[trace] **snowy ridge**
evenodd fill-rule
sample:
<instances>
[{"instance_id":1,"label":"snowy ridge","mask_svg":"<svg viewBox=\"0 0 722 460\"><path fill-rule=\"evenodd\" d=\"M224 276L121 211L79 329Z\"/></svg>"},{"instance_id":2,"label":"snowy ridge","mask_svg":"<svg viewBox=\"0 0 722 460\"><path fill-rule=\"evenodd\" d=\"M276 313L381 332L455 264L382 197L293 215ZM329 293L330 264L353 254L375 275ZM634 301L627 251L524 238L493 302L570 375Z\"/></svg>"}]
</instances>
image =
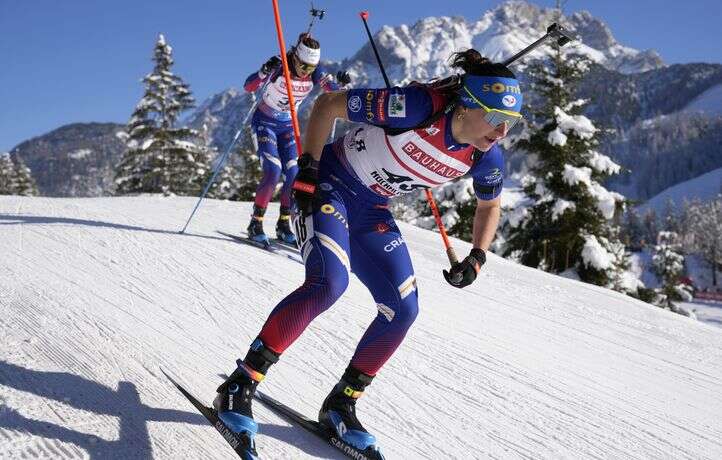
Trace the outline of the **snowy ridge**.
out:
<instances>
[{"instance_id":1,"label":"snowy ridge","mask_svg":"<svg viewBox=\"0 0 722 460\"><path fill-rule=\"evenodd\" d=\"M675 185L659 193L643 204L638 209L642 215L649 210L653 210L659 216L663 216L669 201L680 211L684 202L699 199L703 201L707 201L722 193L722 167L714 170L690 180Z\"/></svg>"},{"instance_id":2,"label":"snowy ridge","mask_svg":"<svg viewBox=\"0 0 722 460\"><path fill-rule=\"evenodd\" d=\"M384 26L375 37L383 61L390 79L398 84L414 80L423 81L449 73L448 58L451 53L472 47L494 61L509 57L542 36L551 23L559 22L581 40L568 46L566 51L586 55L592 60L610 69L624 73L635 73L663 67L662 59L654 51L640 51L618 44L606 24L585 11L558 18L557 10L550 8L540 8L523 0L512 0L484 13L480 19L474 21L459 17L431 17L423 19L412 25ZM342 63L349 68L355 85L384 85L370 46L366 45L351 59ZM540 47L531 53L527 59L539 58L551 54L551 47Z\"/></svg>"},{"instance_id":3,"label":"snowy ridge","mask_svg":"<svg viewBox=\"0 0 722 460\"><path fill-rule=\"evenodd\" d=\"M715 85L701 94L691 101L688 106L684 108L685 111L698 112L703 112L711 116L722 116L722 84Z\"/></svg>"},{"instance_id":4,"label":"snowy ridge","mask_svg":"<svg viewBox=\"0 0 722 460\"><path fill-rule=\"evenodd\" d=\"M259 329L273 305L302 280L302 269L292 261L226 240L216 230L235 231L245 224L252 204L207 201L186 235L177 234L196 199L155 197L74 199L4 197L0 198L0 308L0 351L0 450L5 458L234 458L231 450L158 372L159 364L178 376L193 392L209 402L219 381L218 372L229 372ZM608 290L536 271L491 255L475 284L461 291L447 286L439 271L447 265L438 234L401 224L417 273L422 310L406 341L359 402L359 417L377 435L388 459L427 458L642 458L711 459L722 458L722 394L722 334L719 330ZM356 343L376 312L372 298L354 277L349 288L336 306L319 317L274 367L261 388L312 417L331 386L344 369ZM336 451L286 423L257 404L255 412L260 425L259 452L262 458L340 458ZM470 246L455 240L458 254L465 254Z\"/></svg>"}]
</instances>

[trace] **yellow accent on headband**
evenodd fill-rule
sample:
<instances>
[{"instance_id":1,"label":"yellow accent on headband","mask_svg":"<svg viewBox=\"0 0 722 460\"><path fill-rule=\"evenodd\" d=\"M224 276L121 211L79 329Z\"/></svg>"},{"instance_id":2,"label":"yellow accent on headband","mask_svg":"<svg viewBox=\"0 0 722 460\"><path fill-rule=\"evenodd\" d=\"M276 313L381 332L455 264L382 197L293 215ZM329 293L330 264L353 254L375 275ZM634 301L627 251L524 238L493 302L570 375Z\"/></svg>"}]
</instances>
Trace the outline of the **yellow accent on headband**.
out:
<instances>
[{"instance_id":1,"label":"yellow accent on headband","mask_svg":"<svg viewBox=\"0 0 722 460\"><path fill-rule=\"evenodd\" d=\"M522 118L522 115L518 112L511 111L493 108L490 108L485 105L474 96L467 87L465 84L463 88L470 97L482 108L488 112L498 112L514 117L518 118Z\"/></svg>"}]
</instances>

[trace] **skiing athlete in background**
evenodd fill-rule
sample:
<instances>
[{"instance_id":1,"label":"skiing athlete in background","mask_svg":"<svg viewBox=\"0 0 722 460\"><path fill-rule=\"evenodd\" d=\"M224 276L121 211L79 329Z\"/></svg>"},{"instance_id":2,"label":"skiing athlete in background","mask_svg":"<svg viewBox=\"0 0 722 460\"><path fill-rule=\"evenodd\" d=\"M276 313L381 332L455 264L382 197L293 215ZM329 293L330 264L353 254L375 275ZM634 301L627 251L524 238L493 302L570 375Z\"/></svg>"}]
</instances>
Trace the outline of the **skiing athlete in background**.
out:
<instances>
[{"instance_id":1,"label":"skiing athlete in background","mask_svg":"<svg viewBox=\"0 0 722 460\"><path fill-rule=\"evenodd\" d=\"M363 336L339 382L332 389L320 408L319 422L339 438L361 451L377 450L376 440L356 418L356 402L403 340L418 313L418 294L411 261L404 241L388 207L389 197L435 186L464 175L471 175L478 202L473 224L473 248L468 256L443 273L453 287L462 288L475 281L498 225L504 164L503 155L497 143L521 118L522 96L517 78L506 66L488 60L472 49L452 55L452 66L463 73L434 83L384 89L354 89L323 94L316 100L304 138L305 153L298 160L299 172L293 185L297 215L295 224L306 268L305 282L274 307L243 361L237 360L237 368L218 389L214 406L228 427L253 437L258 429L252 415L251 398L270 367L316 317L335 303L347 287L351 270L372 293L379 312ZM361 124L331 144L324 145L336 117Z\"/></svg>"},{"instance_id":2,"label":"skiing athlete in background","mask_svg":"<svg viewBox=\"0 0 722 460\"><path fill-rule=\"evenodd\" d=\"M285 178L280 197L280 217L276 226L277 238L286 243L295 244L296 240L290 225L291 186L298 171L296 145L293 130L287 91L279 57L273 55L259 70L248 77L243 88L248 92L253 92L266 83L260 102L253 115L252 128L257 140L259 157L262 163L263 177L257 187L252 217L247 230L249 238L260 243L268 243L268 238L263 229L263 217L282 173ZM320 85L324 91L337 91L340 85L347 85L350 81L348 74L342 71L337 74L338 83L319 66L321 49L319 42L306 33L299 35L298 43L288 53L294 100L297 107L310 93L315 85Z\"/></svg>"}]
</instances>

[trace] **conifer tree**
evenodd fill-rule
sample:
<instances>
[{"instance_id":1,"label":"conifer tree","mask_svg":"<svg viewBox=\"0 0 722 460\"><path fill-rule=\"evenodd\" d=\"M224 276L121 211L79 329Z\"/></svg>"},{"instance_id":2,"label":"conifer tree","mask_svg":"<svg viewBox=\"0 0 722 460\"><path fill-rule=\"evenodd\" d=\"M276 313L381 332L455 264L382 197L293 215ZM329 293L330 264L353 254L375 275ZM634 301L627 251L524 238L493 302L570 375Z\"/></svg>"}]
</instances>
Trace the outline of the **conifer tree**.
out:
<instances>
[{"instance_id":1,"label":"conifer tree","mask_svg":"<svg viewBox=\"0 0 722 460\"><path fill-rule=\"evenodd\" d=\"M616 211L622 209L624 197L601 186L603 179L620 171L620 167L608 157L596 151L600 131L582 112L588 101L575 99L576 86L588 71L589 61L581 56L563 55L558 47L553 59L532 64L529 69L533 89L540 101L532 109L528 138L519 140L517 146L529 153L528 160L529 174L522 179L526 198L504 222L505 245L504 254L518 260L524 264L555 273L568 272L584 281L635 294L639 284L631 277L625 276L628 261L623 245L619 239L619 228L612 221Z\"/></svg>"},{"instance_id":2,"label":"conifer tree","mask_svg":"<svg viewBox=\"0 0 722 460\"><path fill-rule=\"evenodd\" d=\"M17 175L16 170L9 153L0 153L0 195L12 195L16 194L17 184Z\"/></svg>"},{"instance_id":3,"label":"conifer tree","mask_svg":"<svg viewBox=\"0 0 722 460\"><path fill-rule=\"evenodd\" d=\"M654 303L664 308L690 316L685 310L679 308L676 302L685 301L692 301L692 296L689 287L682 283L680 281L684 271L684 257L681 253L681 249L678 242L678 237L676 233L663 231L658 234L657 244L654 248L652 260L652 267L654 272L660 280L661 287L655 291L659 295Z\"/></svg>"},{"instance_id":4,"label":"conifer tree","mask_svg":"<svg viewBox=\"0 0 722 460\"><path fill-rule=\"evenodd\" d=\"M170 71L173 64L172 50L161 33L156 43L153 58L155 66L152 72L144 77L145 94L137 105L127 125L126 136L126 150L116 170L116 190L117 194L138 193L154 193L192 195L199 193L208 175L210 156L204 145L199 145L199 132L185 127L175 127L176 123L182 112L194 106L194 100L188 85Z\"/></svg>"},{"instance_id":5,"label":"conifer tree","mask_svg":"<svg viewBox=\"0 0 722 460\"><path fill-rule=\"evenodd\" d=\"M32 175L31 171L20 158L16 156L16 162L15 166L16 176L16 194L23 196L35 196L39 195L37 185Z\"/></svg>"},{"instance_id":6,"label":"conifer tree","mask_svg":"<svg viewBox=\"0 0 722 460\"><path fill-rule=\"evenodd\" d=\"M712 283L716 289L719 284L717 273L722 267L722 194L718 194L714 199L707 202L702 202L698 199L686 205L684 222L685 232L685 246L688 251L698 253L710 267Z\"/></svg>"}]
</instances>

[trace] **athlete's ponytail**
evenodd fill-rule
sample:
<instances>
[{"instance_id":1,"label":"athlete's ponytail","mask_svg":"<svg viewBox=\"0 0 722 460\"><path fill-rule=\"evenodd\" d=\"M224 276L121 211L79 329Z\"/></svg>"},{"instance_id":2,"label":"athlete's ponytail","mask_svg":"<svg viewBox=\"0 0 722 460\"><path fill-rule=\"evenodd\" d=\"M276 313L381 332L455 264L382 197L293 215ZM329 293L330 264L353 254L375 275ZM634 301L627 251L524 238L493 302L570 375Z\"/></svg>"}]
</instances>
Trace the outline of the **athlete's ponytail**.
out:
<instances>
[{"instance_id":1,"label":"athlete's ponytail","mask_svg":"<svg viewBox=\"0 0 722 460\"><path fill-rule=\"evenodd\" d=\"M466 74L482 76L494 76L510 78L516 78L515 74L507 67L500 63L495 63L483 56L476 50L472 48L465 51L457 52L450 56L450 67L461 69Z\"/></svg>"},{"instance_id":2,"label":"athlete's ponytail","mask_svg":"<svg viewBox=\"0 0 722 460\"><path fill-rule=\"evenodd\" d=\"M311 35L305 32L304 32L299 35L297 43L302 43L306 46L312 49L319 49L320 47L320 43L314 38L310 36Z\"/></svg>"}]
</instances>

